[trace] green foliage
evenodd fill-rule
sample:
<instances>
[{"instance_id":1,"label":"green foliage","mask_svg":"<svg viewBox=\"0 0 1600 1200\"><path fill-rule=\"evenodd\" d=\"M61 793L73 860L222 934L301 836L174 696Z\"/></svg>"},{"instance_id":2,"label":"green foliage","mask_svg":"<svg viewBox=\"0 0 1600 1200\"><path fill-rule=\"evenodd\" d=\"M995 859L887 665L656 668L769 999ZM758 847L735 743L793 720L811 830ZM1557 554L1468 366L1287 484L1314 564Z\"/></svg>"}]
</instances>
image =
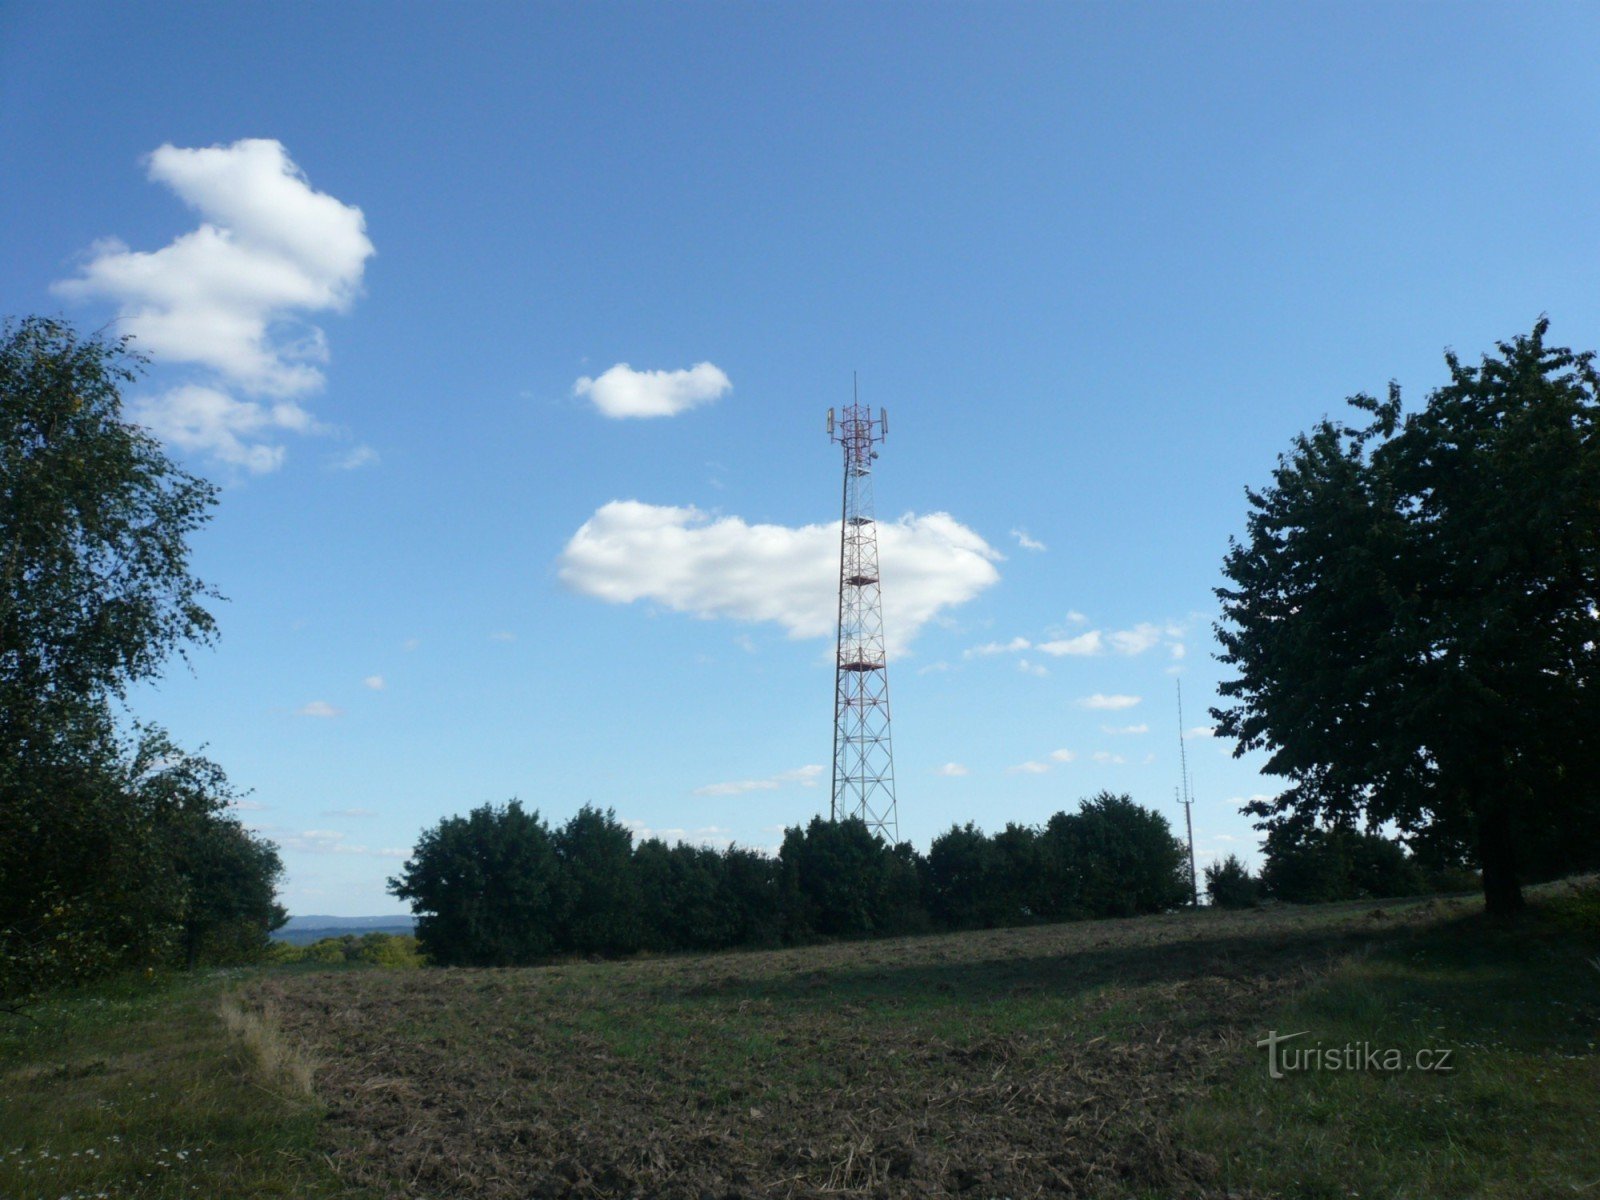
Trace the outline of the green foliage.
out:
<instances>
[{"instance_id":1,"label":"green foliage","mask_svg":"<svg viewBox=\"0 0 1600 1200\"><path fill-rule=\"evenodd\" d=\"M1381 898L1416 895L1429 889L1424 873L1397 841L1341 827L1321 828L1298 822L1282 822L1267 836L1261 882L1265 892L1276 899L1297 903L1313 903L1370 897Z\"/></svg>"},{"instance_id":2,"label":"green foliage","mask_svg":"<svg viewBox=\"0 0 1600 1200\"><path fill-rule=\"evenodd\" d=\"M639 888L634 869L631 832L616 819L614 813L584 805L553 838L560 869L560 943L567 949L586 954L616 955L635 952L640 948L644 937Z\"/></svg>"},{"instance_id":3,"label":"green foliage","mask_svg":"<svg viewBox=\"0 0 1600 1200\"><path fill-rule=\"evenodd\" d=\"M1486 901L1498 913L1521 907L1520 882L1600 862L1600 793L1593 785L1600 748L1600 659L1593 615L1600 600L1600 383L1590 355L1545 346L1546 320L1471 368L1447 354L1450 381L1403 421L1398 386L1381 402L1365 394L1351 399L1368 423L1321 422L1280 460L1271 486L1250 496L1247 536L1225 557L1221 659L1239 673L1219 689L1230 704L1213 711L1220 733L1236 740L1238 751L1266 750L1269 769L1291 783L1277 798L1248 808L1269 827L1297 820L1346 825L1395 823L1410 840L1451 858L1465 851L1482 867Z\"/></svg>"},{"instance_id":4,"label":"green foliage","mask_svg":"<svg viewBox=\"0 0 1600 1200\"><path fill-rule=\"evenodd\" d=\"M275 942L271 950L270 961L281 964L362 965L407 969L418 968L425 963L416 937L374 931L362 935L350 934L326 938L301 946Z\"/></svg>"},{"instance_id":5,"label":"green foliage","mask_svg":"<svg viewBox=\"0 0 1600 1200\"><path fill-rule=\"evenodd\" d=\"M1190 898L1186 848L1173 835L1166 817L1136 804L1129 797L1104 791L1082 801L1076 814L1058 813L1049 821L1044 832L1046 876L1055 886L1050 901L1051 915L1107 917L1157 912L1187 904Z\"/></svg>"},{"instance_id":6,"label":"green foliage","mask_svg":"<svg viewBox=\"0 0 1600 1200\"><path fill-rule=\"evenodd\" d=\"M1236 855L1230 854L1225 859L1209 864L1204 870L1207 892L1214 907L1230 909L1242 909L1254 907L1260 900L1262 893L1261 881L1250 873L1247 867Z\"/></svg>"},{"instance_id":7,"label":"green foliage","mask_svg":"<svg viewBox=\"0 0 1600 1200\"><path fill-rule=\"evenodd\" d=\"M248 959L265 952L267 931L283 919L271 896L281 869L275 852L226 816L232 793L221 770L203 758L183 753L158 728L120 737L112 706L132 683L154 677L171 654L212 638L216 626L201 602L216 595L189 572L187 538L208 520L216 488L176 467L146 432L121 420L119 387L135 377L141 363L123 341L81 340L62 323L33 317L0 328L0 1004L16 1005L47 989L129 967Z\"/></svg>"},{"instance_id":8,"label":"green foliage","mask_svg":"<svg viewBox=\"0 0 1600 1200\"><path fill-rule=\"evenodd\" d=\"M427 958L441 965L511 966L536 962L555 950L565 902L555 848L549 829L536 810L527 813L515 799L503 808L485 804L465 817L448 817L423 834L400 875L389 880L389 892L410 903L418 916L416 938Z\"/></svg>"},{"instance_id":9,"label":"green foliage","mask_svg":"<svg viewBox=\"0 0 1600 1200\"><path fill-rule=\"evenodd\" d=\"M909 845L894 848L881 841L859 817L832 822L818 816L804 828L787 828L779 855L779 868L785 909L786 941L803 941L815 937L840 938L913 932L927 923L920 901L920 881L914 852Z\"/></svg>"}]
</instances>

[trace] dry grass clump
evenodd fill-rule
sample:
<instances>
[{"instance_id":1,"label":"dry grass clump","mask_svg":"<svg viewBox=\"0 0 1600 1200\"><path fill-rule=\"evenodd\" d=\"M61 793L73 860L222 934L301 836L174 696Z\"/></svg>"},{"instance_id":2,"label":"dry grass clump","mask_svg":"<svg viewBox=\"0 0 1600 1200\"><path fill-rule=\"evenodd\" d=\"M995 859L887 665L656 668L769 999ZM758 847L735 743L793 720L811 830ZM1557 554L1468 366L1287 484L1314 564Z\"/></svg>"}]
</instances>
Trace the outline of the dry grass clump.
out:
<instances>
[{"instance_id":1,"label":"dry grass clump","mask_svg":"<svg viewBox=\"0 0 1600 1200\"><path fill-rule=\"evenodd\" d=\"M313 1093L313 1063L307 1054L285 1036L274 1013L261 1002L249 1005L236 993L227 993L221 998L218 1013L229 1033L237 1039L256 1070L269 1084L296 1096L310 1097Z\"/></svg>"}]
</instances>

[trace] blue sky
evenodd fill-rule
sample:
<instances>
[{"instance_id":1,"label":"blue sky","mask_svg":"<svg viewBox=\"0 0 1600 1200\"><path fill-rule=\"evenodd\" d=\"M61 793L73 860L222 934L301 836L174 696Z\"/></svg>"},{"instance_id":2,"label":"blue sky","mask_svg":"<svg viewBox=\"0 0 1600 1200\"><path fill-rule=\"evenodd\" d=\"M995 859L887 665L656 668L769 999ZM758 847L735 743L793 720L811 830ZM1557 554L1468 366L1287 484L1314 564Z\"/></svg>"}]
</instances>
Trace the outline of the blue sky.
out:
<instances>
[{"instance_id":1,"label":"blue sky","mask_svg":"<svg viewBox=\"0 0 1600 1200\"><path fill-rule=\"evenodd\" d=\"M1399 379L1414 402L1442 379L1445 346L1472 357L1549 313L1559 343L1600 345L1595 277L1600 118L1595 10L1579 5L3 5L0 17L0 308L134 332L157 360L129 401L187 463L226 487L214 521L194 543L197 571L224 591L221 642L133 698L134 709L218 760L250 795L245 818L283 845L292 912L392 912L382 886L420 830L444 815L516 796L558 821L590 801L647 831L764 846L826 806L831 714L829 522L837 519L839 457L822 428L859 371L863 401L891 410L891 435L877 469L902 834L922 846L954 821L1035 822L1105 787L1180 819L1176 678L1195 732L1222 676L1210 630L1223 552L1288 439L1354 394ZM1188 740L1200 858L1256 845L1239 801L1277 785L1199 731Z\"/></svg>"}]
</instances>

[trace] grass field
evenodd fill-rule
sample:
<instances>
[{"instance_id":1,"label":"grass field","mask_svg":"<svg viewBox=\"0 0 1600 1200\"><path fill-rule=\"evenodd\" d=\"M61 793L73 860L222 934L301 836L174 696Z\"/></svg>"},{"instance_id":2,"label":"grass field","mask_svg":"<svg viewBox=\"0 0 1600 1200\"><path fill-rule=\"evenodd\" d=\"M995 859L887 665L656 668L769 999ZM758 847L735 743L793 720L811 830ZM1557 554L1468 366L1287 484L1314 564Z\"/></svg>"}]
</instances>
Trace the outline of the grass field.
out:
<instances>
[{"instance_id":1,"label":"grass field","mask_svg":"<svg viewBox=\"0 0 1600 1200\"><path fill-rule=\"evenodd\" d=\"M269 972L171 985L122 999L72 998L41 1014L46 1026L0 1040L0 1195L613 1196L873 1196L1600 1197L1600 893L1559 884L1515 927L1487 924L1472 899L1214 912L765 952L501 970ZM1449 1069L1288 1070L1272 1079L1259 1040L1270 1030L1306 1033L1290 1046L1331 1051L1354 1042L1403 1053L1450 1051ZM75 1166L89 1148L117 1157Z\"/></svg>"}]
</instances>

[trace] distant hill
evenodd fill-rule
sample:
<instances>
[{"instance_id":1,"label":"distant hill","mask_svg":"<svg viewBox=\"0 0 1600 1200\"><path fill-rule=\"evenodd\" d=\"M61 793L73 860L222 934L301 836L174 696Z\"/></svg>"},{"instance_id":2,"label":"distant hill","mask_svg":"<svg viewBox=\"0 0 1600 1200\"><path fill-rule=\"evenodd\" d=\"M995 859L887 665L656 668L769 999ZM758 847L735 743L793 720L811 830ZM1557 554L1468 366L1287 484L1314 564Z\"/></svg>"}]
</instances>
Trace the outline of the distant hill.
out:
<instances>
[{"instance_id":1,"label":"distant hill","mask_svg":"<svg viewBox=\"0 0 1600 1200\"><path fill-rule=\"evenodd\" d=\"M305 945L330 937L337 937L349 934L359 935L371 932L381 932L395 934L411 934L414 928L414 918L409 915L342 917L323 915L292 916L285 925L271 934L273 939L296 945Z\"/></svg>"}]
</instances>

